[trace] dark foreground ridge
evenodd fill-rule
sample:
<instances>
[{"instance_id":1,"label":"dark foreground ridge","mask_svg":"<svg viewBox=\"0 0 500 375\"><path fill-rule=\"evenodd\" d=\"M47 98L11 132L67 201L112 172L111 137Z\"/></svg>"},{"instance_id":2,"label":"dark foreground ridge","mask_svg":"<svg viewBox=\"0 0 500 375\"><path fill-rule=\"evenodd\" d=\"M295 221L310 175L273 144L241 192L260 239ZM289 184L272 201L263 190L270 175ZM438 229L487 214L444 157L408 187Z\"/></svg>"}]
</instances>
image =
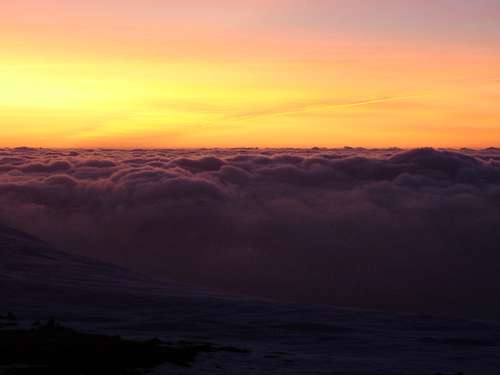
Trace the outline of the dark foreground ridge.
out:
<instances>
[{"instance_id":1,"label":"dark foreground ridge","mask_svg":"<svg viewBox=\"0 0 500 375\"><path fill-rule=\"evenodd\" d=\"M2 316L0 327L0 375L68 375L77 374L82 375L101 374L116 375L141 374L145 371L167 363L189 368L201 353L225 352L238 353L249 353L245 350L231 347L219 347L209 343L195 343L182 341L174 344L155 339L147 341L138 341L126 339L119 336L109 336L97 334L83 333L60 325L52 318L45 324L35 323L31 329L14 328L11 319L8 324Z\"/></svg>"}]
</instances>

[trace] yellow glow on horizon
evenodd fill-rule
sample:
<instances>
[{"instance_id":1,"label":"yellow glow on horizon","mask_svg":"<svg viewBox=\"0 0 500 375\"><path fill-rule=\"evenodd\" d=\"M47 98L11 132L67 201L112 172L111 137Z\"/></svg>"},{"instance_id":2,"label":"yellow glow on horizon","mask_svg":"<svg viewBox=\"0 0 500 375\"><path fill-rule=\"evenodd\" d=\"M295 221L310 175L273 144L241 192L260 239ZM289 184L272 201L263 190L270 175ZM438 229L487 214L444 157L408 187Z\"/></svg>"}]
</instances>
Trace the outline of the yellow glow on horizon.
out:
<instances>
[{"instance_id":1,"label":"yellow glow on horizon","mask_svg":"<svg viewBox=\"0 0 500 375\"><path fill-rule=\"evenodd\" d=\"M234 147L244 146L296 147L357 145L371 147L397 146L482 147L500 144L500 66L491 64L500 54L489 57L476 56L467 50L429 50L423 53L400 47L373 52L362 48L342 52L342 58L335 58L334 52L325 53L323 59L304 59L305 51L297 57L294 48L306 51L306 47L283 45L284 53L293 57L286 59L265 49L263 56L246 56L243 47L231 58L231 53L217 57L202 50L198 56L192 50L184 57L170 53L178 44L173 44L167 52L148 51L127 57L110 52L101 56L84 49L75 54L73 49L66 54L59 48L35 52L33 45L0 52L0 122L2 126L1 146L90 147Z\"/></svg>"}]
</instances>

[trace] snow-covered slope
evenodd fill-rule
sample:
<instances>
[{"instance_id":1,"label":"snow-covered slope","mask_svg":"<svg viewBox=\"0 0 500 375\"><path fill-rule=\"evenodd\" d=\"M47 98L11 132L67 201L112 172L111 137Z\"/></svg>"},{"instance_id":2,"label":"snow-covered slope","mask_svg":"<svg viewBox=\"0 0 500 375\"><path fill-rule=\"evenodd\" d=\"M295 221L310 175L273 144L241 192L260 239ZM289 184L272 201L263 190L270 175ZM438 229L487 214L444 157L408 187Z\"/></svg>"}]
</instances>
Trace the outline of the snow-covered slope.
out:
<instances>
[{"instance_id":1,"label":"snow-covered slope","mask_svg":"<svg viewBox=\"0 0 500 375\"><path fill-rule=\"evenodd\" d=\"M155 370L154 374L325 374L348 375L429 375L439 374L496 375L500 374L500 323L335 308L326 306L271 303L242 298L222 297L174 283L155 281L116 266L67 254L53 249L42 241L18 231L3 227L0 230L0 296L2 310L13 310L24 322L55 316L65 324L84 330L142 338L158 337L167 340L206 341L250 350L250 353L215 353L203 355L192 368L184 369L167 365Z\"/></svg>"},{"instance_id":2,"label":"snow-covered slope","mask_svg":"<svg viewBox=\"0 0 500 375\"><path fill-rule=\"evenodd\" d=\"M2 296L4 301L11 300L30 301L43 298L46 302L71 299L77 301L85 296L92 300L98 296L117 295L129 296L134 295L148 296L161 295L179 296L194 295L206 295L212 293L202 289L195 289L186 285L172 281L159 281L118 266L88 258L73 255L55 249L46 243L30 235L8 227L0 226L0 281L2 285ZM92 302L85 300L78 302L87 303Z\"/></svg>"}]
</instances>

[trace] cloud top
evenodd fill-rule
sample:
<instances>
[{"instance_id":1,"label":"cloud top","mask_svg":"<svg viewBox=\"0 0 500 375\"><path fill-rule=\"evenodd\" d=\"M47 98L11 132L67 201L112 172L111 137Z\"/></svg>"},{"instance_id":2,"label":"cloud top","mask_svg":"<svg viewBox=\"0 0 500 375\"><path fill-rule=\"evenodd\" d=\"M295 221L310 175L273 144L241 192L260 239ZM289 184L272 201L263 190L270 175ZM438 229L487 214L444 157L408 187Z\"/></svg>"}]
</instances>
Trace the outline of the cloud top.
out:
<instances>
[{"instance_id":1,"label":"cloud top","mask_svg":"<svg viewBox=\"0 0 500 375\"><path fill-rule=\"evenodd\" d=\"M348 306L480 316L493 316L500 311L500 304L493 297L499 293L500 277L500 150L492 148L483 150L387 149L370 150L357 148L329 149L65 150L34 149L0 149L0 220L33 233L67 250L109 260L141 270L182 280L257 295L300 301L330 303Z\"/></svg>"}]
</instances>

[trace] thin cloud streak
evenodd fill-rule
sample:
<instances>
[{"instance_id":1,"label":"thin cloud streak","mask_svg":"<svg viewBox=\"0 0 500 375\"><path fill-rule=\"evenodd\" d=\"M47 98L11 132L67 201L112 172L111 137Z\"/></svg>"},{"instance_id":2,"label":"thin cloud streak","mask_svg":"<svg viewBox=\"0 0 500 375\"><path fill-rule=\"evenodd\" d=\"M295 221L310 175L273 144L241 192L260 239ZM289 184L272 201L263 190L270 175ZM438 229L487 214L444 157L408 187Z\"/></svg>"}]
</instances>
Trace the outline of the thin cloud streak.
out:
<instances>
[{"instance_id":1,"label":"thin cloud streak","mask_svg":"<svg viewBox=\"0 0 500 375\"><path fill-rule=\"evenodd\" d=\"M253 119L270 116L282 116L313 112L319 112L323 111L325 112L338 110L340 109L366 106L404 100L421 98L431 95L429 94L416 94L412 95L392 96L383 97L350 102L348 103L323 103L325 102L317 103L310 103L294 106L282 107L266 110L251 112L237 114L228 116L223 118L225 120L240 120Z\"/></svg>"}]
</instances>

